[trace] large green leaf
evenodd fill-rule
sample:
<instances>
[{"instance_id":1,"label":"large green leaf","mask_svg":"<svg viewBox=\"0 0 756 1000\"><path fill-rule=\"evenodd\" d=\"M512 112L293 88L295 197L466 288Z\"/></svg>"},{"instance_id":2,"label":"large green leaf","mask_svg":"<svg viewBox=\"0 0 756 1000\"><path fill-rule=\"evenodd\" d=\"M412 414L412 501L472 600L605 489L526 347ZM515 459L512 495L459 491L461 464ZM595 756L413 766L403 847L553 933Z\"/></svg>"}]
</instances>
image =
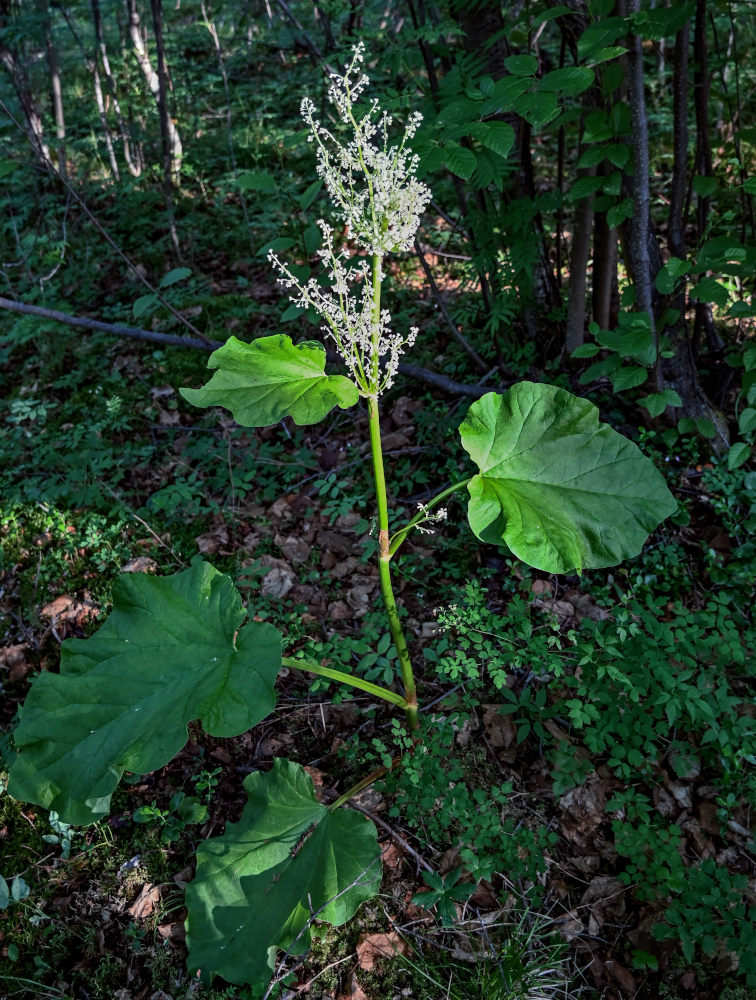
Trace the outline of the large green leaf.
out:
<instances>
[{"instance_id":1,"label":"large green leaf","mask_svg":"<svg viewBox=\"0 0 756 1000\"><path fill-rule=\"evenodd\" d=\"M139 573L122 575L113 588L114 611L91 638L63 643L60 674L43 673L34 681L13 738L22 752L11 767L9 791L13 796L57 811L64 822L82 826L108 813L110 797L125 770L143 774L166 764L186 743L188 721L199 719L208 734L226 737L241 734L269 714L275 705L274 682L281 663L281 634L270 624L252 621L239 631L245 616L240 597L230 579L200 560L188 569L163 579Z\"/></svg>"},{"instance_id":2,"label":"large green leaf","mask_svg":"<svg viewBox=\"0 0 756 1000\"><path fill-rule=\"evenodd\" d=\"M249 798L239 822L227 825L223 836L206 841L199 847L196 877L187 887L189 968L199 969L206 982L218 975L235 984L268 982L278 947L299 955L310 946L310 922L313 917L338 926L350 919L360 903L376 893L380 880L380 853L374 825L361 814L347 809L330 810L317 801L311 779L301 766L278 758L269 773L253 773L243 782Z\"/></svg>"},{"instance_id":3,"label":"large green leaf","mask_svg":"<svg viewBox=\"0 0 756 1000\"><path fill-rule=\"evenodd\" d=\"M596 406L554 386L522 382L512 387L505 395L487 394L473 404L460 428L461 441L480 471L469 483L468 519L475 534L486 543L505 543L520 560L547 572L565 572L613 565L638 554L649 533L677 507L660 473L636 446L599 420Z\"/></svg>"},{"instance_id":4,"label":"large green leaf","mask_svg":"<svg viewBox=\"0 0 756 1000\"><path fill-rule=\"evenodd\" d=\"M190 402L200 407L221 406L231 410L235 420L243 426L260 427L275 424L286 416L291 416L295 423L301 425L318 423L335 405L346 410L358 401L358 389L345 375L325 375L325 350L321 345L311 342L295 345L286 334L260 338L248 345L232 337L209 357L208 367L218 369L206 386L199 389L181 389L181 394Z\"/></svg>"}]
</instances>

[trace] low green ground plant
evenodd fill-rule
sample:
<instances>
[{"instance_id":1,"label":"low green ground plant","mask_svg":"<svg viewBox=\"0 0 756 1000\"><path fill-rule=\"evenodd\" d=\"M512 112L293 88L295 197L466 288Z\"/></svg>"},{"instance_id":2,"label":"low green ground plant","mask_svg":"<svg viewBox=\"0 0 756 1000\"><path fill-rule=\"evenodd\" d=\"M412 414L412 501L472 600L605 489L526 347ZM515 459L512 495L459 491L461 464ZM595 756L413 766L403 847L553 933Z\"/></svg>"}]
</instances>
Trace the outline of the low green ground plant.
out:
<instances>
[{"instance_id":1,"label":"low green ground plant","mask_svg":"<svg viewBox=\"0 0 756 1000\"><path fill-rule=\"evenodd\" d=\"M503 699L499 711L515 720L518 740L539 740L552 766L553 793L559 798L602 768L619 786L606 802L606 823L622 862L617 875L639 900L653 904L659 917L653 931L659 940L679 940L689 961L726 950L738 956L739 970L750 987L756 984L750 946L756 912L749 899L746 876L709 858L698 860L683 856L683 831L658 813L653 791L667 782L703 782L716 802L723 836L728 822L756 807L756 736L752 700L756 636L752 622L732 600L725 582L701 608L688 608L663 596L639 600L628 594L618 606L606 605L600 617L552 632L546 615L517 596L508 603L509 616L487 609L483 592L466 586L458 603L438 616L445 629L429 658L443 678L450 677L463 684L473 705L497 696ZM545 723L553 719L569 741L560 741ZM647 554L634 572L643 579ZM541 640L532 641L539 616ZM741 564L734 560L733 575L741 573ZM745 848L753 856L753 840Z\"/></svg>"},{"instance_id":2,"label":"low green ground plant","mask_svg":"<svg viewBox=\"0 0 756 1000\"><path fill-rule=\"evenodd\" d=\"M454 1000L476 1000L484 996L493 1000L569 1000L587 994L582 987L574 985L567 950L556 926L549 917L537 914L528 908L522 911L511 908L504 919L486 927L471 921L463 927L468 939L465 944L473 950L468 953L458 947L422 948L419 955L401 957L401 961L413 971L413 995L423 1000L434 1000L441 996ZM464 954L465 963L454 955Z\"/></svg>"}]
</instances>

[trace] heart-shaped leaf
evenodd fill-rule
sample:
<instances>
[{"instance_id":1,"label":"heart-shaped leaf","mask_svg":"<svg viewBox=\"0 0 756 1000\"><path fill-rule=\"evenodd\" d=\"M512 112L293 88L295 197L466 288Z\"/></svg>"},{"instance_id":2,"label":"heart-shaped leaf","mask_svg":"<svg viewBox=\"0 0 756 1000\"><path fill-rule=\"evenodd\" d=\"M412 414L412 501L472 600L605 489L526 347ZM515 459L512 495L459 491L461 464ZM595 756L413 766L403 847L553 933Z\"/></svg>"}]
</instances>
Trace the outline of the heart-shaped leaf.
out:
<instances>
[{"instance_id":1,"label":"heart-shaped leaf","mask_svg":"<svg viewBox=\"0 0 756 1000\"><path fill-rule=\"evenodd\" d=\"M638 554L649 533L677 507L660 473L633 443L599 421L596 406L554 386L521 382L502 395L489 393L473 404L460 428L461 441L480 471L469 483L468 519L475 534L486 543L505 543L520 560L547 572L567 572L613 565Z\"/></svg>"},{"instance_id":2,"label":"heart-shaped leaf","mask_svg":"<svg viewBox=\"0 0 756 1000\"><path fill-rule=\"evenodd\" d=\"M364 815L347 809L330 810L317 801L310 777L300 765L277 758L270 773L252 773L243 782L249 798L239 823L227 824L224 836L211 839L199 845L196 878L187 886L189 968L199 969L207 982L217 974L235 985L265 983L270 979L278 947L299 955L310 946L310 924L313 917L340 926L353 916L359 904L376 893L380 882L380 853L374 825Z\"/></svg>"},{"instance_id":3,"label":"heart-shaped leaf","mask_svg":"<svg viewBox=\"0 0 756 1000\"><path fill-rule=\"evenodd\" d=\"M9 791L13 796L57 811L64 822L81 826L107 814L110 797L124 770L145 774L167 763L187 740L187 722L199 718L208 734L226 737L241 734L268 715L275 705L274 682L281 663L281 634L270 624L252 621L239 631L246 614L239 594L229 578L200 560L188 569L163 579L140 573L122 575L113 588L114 611L89 640L69 639L62 646L60 674L45 672L34 681L13 738L22 752L10 769Z\"/></svg>"},{"instance_id":4,"label":"heart-shaped leaf","mask_svg":"<svg viewBox=\"0 0 756 1000\"><path fill-rule=\"evenodd\" d=\"M199 389L181 389L181 394L191 403L200 407L223 406L231 411L238 424L251 427L270 426L288 415L299 425L318 423L335 405L346 410L358 401L358 389L346 376L325 374L326 352L321 345L311 342L295 345L287 335L276 335L257 339L249 345L232 337L209 357L208 367L218 369L206 386Z\"/></svg>"}]
</instances>

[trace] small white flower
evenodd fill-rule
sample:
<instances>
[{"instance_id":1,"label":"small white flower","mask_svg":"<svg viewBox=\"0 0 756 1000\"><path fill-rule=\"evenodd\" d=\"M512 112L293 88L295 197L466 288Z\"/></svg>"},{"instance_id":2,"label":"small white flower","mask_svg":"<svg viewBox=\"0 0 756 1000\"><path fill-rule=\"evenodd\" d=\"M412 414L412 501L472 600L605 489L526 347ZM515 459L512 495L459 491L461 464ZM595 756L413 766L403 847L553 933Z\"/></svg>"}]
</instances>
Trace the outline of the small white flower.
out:
<instances>
[{"instance_id":1,"label":"small white flower","mask_svg":"<svg viewBox=\"0 0 756 1000\"><path fill-rule=\"evenodd\" d=\"M416 505L423 516L421 521L413 526L421 533L426 534L434 534L436 530L428 525L448 520L447 519L448 512L447 508L439 508L437 511L433 512L421 502Z\"/></svg>"}]
</instances>

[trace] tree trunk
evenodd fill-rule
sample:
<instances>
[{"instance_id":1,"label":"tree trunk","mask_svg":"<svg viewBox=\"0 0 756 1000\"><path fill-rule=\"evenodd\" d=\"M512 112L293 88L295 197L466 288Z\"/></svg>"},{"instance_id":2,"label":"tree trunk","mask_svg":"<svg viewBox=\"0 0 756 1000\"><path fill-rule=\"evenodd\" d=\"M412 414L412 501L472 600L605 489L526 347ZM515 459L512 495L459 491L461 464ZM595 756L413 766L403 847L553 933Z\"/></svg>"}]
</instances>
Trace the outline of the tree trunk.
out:
<instances>
[{"instance_id":1,"label":"tree trunk","mask_svg":"<svg viewBox=\"0 0 756 1000\"><path fill-rule=\"evenodd\" d=\"M34 98L24 64L19 60L18 55L3 41L8 36L7 27L11 16L9 0L0 0L0 63L6 70L10 78L23 112L28 137L42 166L47 169L53 166L48 145L45 137L42 117Z\"/></svg>"},{"instance_id":2,"label":"tree trunk","mask_svg":"<svg viewBox=\"0 0 756 1000\"><path fill-rule=\"evenodd\" d=\"M694 39L694 99L696 126L696 149L695 172L702 177L713 177L713 168L709 124L710 87L706 25L706 0L697 0ZM723 346L715 330L711 309L708 303L696 301L693 341L695 353L704 337L710 349L717 350ZM697 195L698 240L703 241L708 225L711 201L707 193Z\"/></svg>"},{"instance_id":3,"label":"tree trunk","mask_svg":"<svg viewBox=\"0 0 756 1000\"><path fill-rule=\"evenodd\" d=\"M162 31L160 31L160 42L158 48L158 63L163 66L162 74L154 70L141 35L139 15L136 0L127 0L129 20L129 33L137 60L150 90L154 97L159 111L164 158L166 149L168 153L167 175L170 186L178 186L180 179L182 145L178 131L167 113L166 93L167 85L167 76L162 45ZM161 28L160 5L159 0L152 0L153 8L153 18Z\"/></svg>"},{"instance_id":4,"label":"tree trunk","mask_svg":"<svg viewBox=\"0 0 756 1000\"><path fill-rule=\"evenodd\" d=\"M570 353L583 344L585 336L587 272L591 246L591 233L594 214L592 197L587 197L580 200L576 206L573 224L573 235L570 256L569 291L565 335L565 351ZM593 166L582 173L582 176L595 176L597 167Z\"/></svg>"},{"instance_id":5,"label":"tree trunk","mask_svg":"<svg viewBox=\"0 0 756 1000\"><path fill-rule=\"evenodd\" d=\"M107 113L103 94L97 59L97 52L90 62L90 68L92 73L95 98L102 127L104 139L114 180L120 181L120 174L113 141L107 118Z\"/></svg>"},{"instance_id":6,"label":"tree trunk","mask_svg":"<svg viewBox=\"0 0 756 1000\"><path fill-rule=\"evenodd\" d=\"M629 252L632 263L631 274L635 291L635 305L638 311L645 313L648 317L655 340L658 345L652 298L652 284L656 275L651 273L651 264L649 250L650 227L649 145L644 83L642 37L634 33L628 40L628 89L632 126L632 145L634 157L633 196L633 215L628 235ZM639 13L641 0L628 0L627 7L628 14Z\"/></svg>"},{"instance_id":7,"label":"tree trunk","mask_svg":"<svg viewBox=\"0 0 756 1000\"><path fill-rule=\"evenodd\" d=\"M141 175L142 164L132 154L132 143L130 134L123 116L118 98L116 84L110 65L102 25L99 0L91 0L91 6L96 43L96 49L94 57L95 71L97 67L97 57L98 51L114 112L123 149L124 160L131 175L137 177Z\"/></svg>"},{"instance_id":8,"label":"tree trunk","mask_svg":"<svg viewBox=\"0 0 756 1000\"><path fill-rule=\"evenodd\" d=\"M494 0L485 0L472 4L467 0L452 0L451 14L459 24L463 34L463 45L467 53L484 56L486 73L496 80L508 75L505 62L511 52L506 37L502 5ZM533 297L540 310L547 313L561 307L561 300L558 284L550 261L541 217L537 212L533 219L533 237L536 253L534 272L531 276ZM505 115L500 118L510 123L515 131L514 154L517 158L518 174L517 197L521 193L533 198L534 190L530 140L530 125L518 115ZM491 218L494 210L482 191L475 191L476 207L484 218ZM494 287L496 275L492 274L488 279ZM492 294L496 296L496 288L492 287Z\"/></svg>"},{"instance_id":9,"label":"tree trunk","mask_svg":"<svg viewBox=\"0 0 756 1000\"><path fill-rule=\"evenodd\" d=\"M594 236L592 282L592 307L593 319L601 329L612 329L617 325L619 310L619 298L617 272L618 254L618 234L616 229L611 228L608 224L606 213L598 212L594 214Z\"/></svg>"},{"instance_id":10,"label":"tree trunk","mask_svg":"<svg viewBox=\"0 0 756 1000\"><path fill-rule=\"evenodd\" d=\"M58 170L62 177L66 178L68 174L66 159L66 131L60 70L52 32L51 15L47 0L40 0L37 9L44 25L45 50L50 80L51 101L56 130Z\"/></svg>"},{"instance_id":11,"label":"tree trunk","mask_svg":"<svg viewBox=\"0 0 756 1000\"><path fill-rule=\"evenodd\" d=\"M687 251L684 211L687 188L688 115L688 58L690 26L687 21L677 34L674 58L674 68L672 84L673 92L673 167L670 191L669 226L669 244L672 255L684 261Z\"/></svg>"}]
</instances>

